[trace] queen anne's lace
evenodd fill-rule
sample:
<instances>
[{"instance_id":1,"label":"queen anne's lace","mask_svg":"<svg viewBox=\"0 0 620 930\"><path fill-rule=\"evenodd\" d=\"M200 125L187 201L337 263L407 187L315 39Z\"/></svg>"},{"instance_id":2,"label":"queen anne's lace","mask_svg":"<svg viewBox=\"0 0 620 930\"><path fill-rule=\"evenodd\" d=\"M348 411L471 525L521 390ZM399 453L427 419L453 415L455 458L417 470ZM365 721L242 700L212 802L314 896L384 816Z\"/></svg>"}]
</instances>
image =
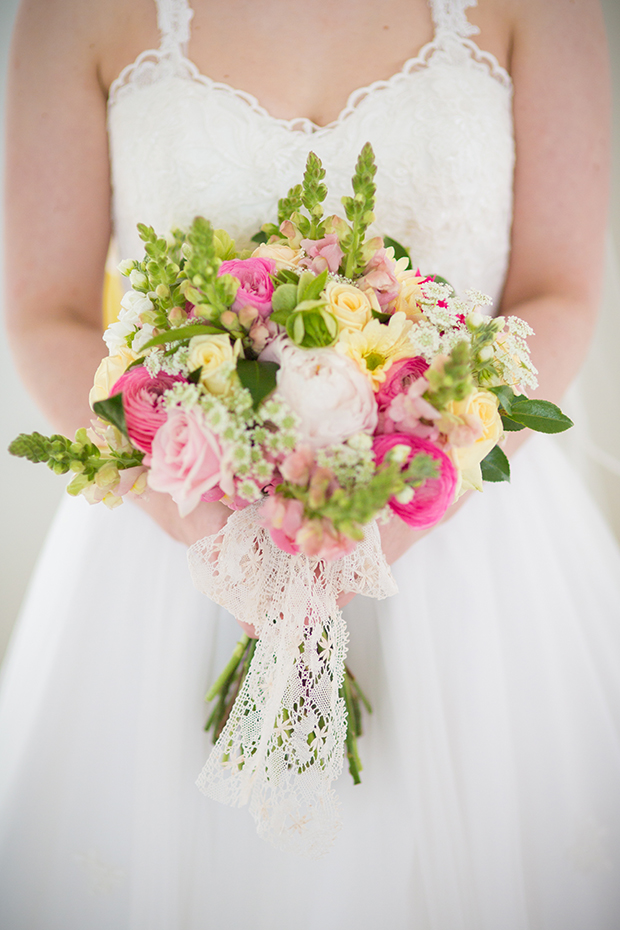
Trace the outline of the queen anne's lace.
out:
<instances>
[{"instance_id":1,"label":"queen anne's lace","mask_svg":"<svg viewBox=\"0 0 620 930\"><path fill-rule=\"evenodd\" d=\"M396 586L382 552L376 523L367 526L365 537L352 554L332 563L286 554L275 546L266 530L257 524L255 505L233 514L220 534L203 539L190 548L188 558L193 581L200 590L239 619L254 626L260 636L249 671L228 720L197 782L206 795L234 807L248 804L260 836L280 848L318 859L332 844L339 826L339 804L331 785L341 772L346 732L346 710L339 691L343 678L348 633L335 599L342 590L380 599L397 592Z\"/></svg>"}]
</instances>

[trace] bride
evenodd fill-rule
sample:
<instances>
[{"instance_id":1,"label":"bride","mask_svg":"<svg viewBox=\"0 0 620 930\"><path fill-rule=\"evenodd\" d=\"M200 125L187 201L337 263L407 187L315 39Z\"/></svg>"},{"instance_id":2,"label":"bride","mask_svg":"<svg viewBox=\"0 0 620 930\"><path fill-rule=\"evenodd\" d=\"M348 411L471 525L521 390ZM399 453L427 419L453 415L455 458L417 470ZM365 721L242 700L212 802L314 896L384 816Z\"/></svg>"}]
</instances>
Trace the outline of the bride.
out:
<instances>
[{"instance_id":1,"label":"bride","mask_svg":"<svg viewBox=\"0 0 620 930\"><path fill-rule=\"evenodd\" d=\"M414 534L395 519L382 536L401 593L384 603L354 599L347 609L353 667L369 691L375 708L359 747L365 763L361 788L339 779L344 827L331 854L319 862L298 861L261 844L245 811L226 809L201 796L193 784L208 752L202 697L238 635L232 619L190 588L185 547L222 527L228 513L220 504L205 504L183 520L165 495L109 512L67 499L52 529L12 651L0 719L3 744L0 914L6 930L197 930L209 926L371 930L387 922L397 930L613 930L620 916L620 744L620 559L589 499L550 438L530 439L514 458L512 487L496 486L452 509L451 518L427 534ZM138 220L165 231L203 214L244 241L275 214L277 198L298 180L310 149L322 157L335 211L363 143L371 140L378 159L377 231L404 242L422 269L492 294L499 311L521 315L537 333L531 344L544 398L560 399L582 361L599 297L607 192L608 91L600 10L594 0L408 0L313 2L185 0L23 0L14 40L10 88L7 203L10 327L23 377L52 421L67 434L90 420L87 397L102 352L100 310L104 262L112 228L123 258L139 256Z\"/></svg>"}]
</instances>

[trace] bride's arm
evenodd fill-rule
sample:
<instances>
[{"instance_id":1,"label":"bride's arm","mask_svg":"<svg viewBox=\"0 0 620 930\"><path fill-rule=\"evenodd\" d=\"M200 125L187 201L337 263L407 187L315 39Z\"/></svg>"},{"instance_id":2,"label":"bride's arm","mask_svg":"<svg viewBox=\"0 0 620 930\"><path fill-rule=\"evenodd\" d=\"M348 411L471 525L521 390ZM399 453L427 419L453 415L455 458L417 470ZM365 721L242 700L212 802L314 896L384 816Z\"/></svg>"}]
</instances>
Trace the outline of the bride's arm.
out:
<instances>
[{"instance_id":1,"label":"bride's arm","mask_svg":"<svg viewBox=\"0 0 620 930\"><path fill-rule=\"evenodd\" d=\"M608 197L610 106L606 41L600 8L596 0L582 0L577 4L564 0L507 0L512 22L513 45L510 68L513 79L516 158L511 259L500 312L520 316L530 324L536 335L528 340L539 375L538 396L558 402L579 369L587 350L600 298ZM427 532L411 531L396 517L381 532L388 562L393 562ZM506 450L510 456L528 436L528 430L510 434ZM467 503L463 498L447 512L446 519Z\"/></svg>"},{"instance_id":2,"label":"bride's arm","mask_svg":"<svg viewBox=\"0 0 620 930\"><path fill-rule=\"evenodd\" d=\"M5 265L7 324L18 367L29 391L55 427L71 436L79 426L88 425L92 416L87 400L95 371L106 349L102 337L101 308L103 272L110 234L110 186L106 118L106 92L100 80L101 45L107 29L103 16L112 5L72 0L25 0L19 11L9 68L5 204ZM188 543L222 527L229 512L221 505L201 505L190 517L181 520L170 498L152 493L149 503L140 505L174 537Z\"/></svg>"}]
</instances>

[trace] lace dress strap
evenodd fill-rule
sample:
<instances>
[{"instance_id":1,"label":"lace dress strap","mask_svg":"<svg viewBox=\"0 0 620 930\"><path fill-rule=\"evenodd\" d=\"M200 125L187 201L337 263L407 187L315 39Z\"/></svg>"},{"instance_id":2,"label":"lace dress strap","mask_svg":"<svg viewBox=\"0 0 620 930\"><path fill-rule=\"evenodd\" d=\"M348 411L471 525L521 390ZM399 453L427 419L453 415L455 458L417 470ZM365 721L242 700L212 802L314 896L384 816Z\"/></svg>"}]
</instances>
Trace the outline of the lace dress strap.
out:
<instances>
[{"instance_id":1,"label":"lace dress strap","mask_svg":"<svg viewBox=\"0 0 620 930\"><path fill-rule=\"evenodd\" d=\"M188 0L155 0L157 11L158 26L161 34L161 50L168 52L177 52L183 56L186 51L190 36L190 24L194 11L190 6Z\"/></svg>"},{"instance_id":2,"label":"lace dress strap","mask_svg":"<svg viewBox=\"0 0 620 930\"><path fill-rule=\"evenodd\" d=\"M450 36L462 39L466 39L479 33L479 29L467 20L466 9L477 6L477 0L430 0L430 8L436 32L436 39Z\"/></svg>"}]
</instances>

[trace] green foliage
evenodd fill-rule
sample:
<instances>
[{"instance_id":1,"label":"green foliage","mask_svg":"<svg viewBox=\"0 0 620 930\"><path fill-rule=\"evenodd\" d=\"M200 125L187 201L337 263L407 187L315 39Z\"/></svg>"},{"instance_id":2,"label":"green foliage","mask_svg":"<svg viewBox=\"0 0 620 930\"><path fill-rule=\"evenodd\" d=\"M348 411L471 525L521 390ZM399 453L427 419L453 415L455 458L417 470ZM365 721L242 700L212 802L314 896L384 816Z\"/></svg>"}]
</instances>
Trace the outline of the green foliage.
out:
<instances>
[{"instance_id":1,"label":"green foliage","mask_svg":"<svg viewBox=\"0 0 620 930\"><path fill-rule=\"evenodd\" d=\"M558 433L566 430L573 426L573 422L564 414L558 406L548 401L536 399L530 399L521 394L517 395L511 387L503 385L498 387L493 387L489 389L498 397L503 424L505 429L509 431L517 431L527 427L533 430L545 433Z\"/></svg>"},{"instance_id":2,"label":"green foliage","mask_svg":"<svg viewBox=\"0 0 620 930\"><path fill-rule=\"evenodd\" d=\"M484 481L495 482L510 481L510 467L508 458L500 447L496 444L481 462L481 473Z\"/></svg>"},{"instance_id":3,"label":"green foliage","mask_svg":"<svg viewBox=\"0 0 620 930\"><path fill-rule=\"evenodd\" d=\"M196 323L163 332L154 337L143 346L143 350L160 345L188 341L195 336L204 335L210 335L226 333L226 329L220 325L213 323Z\"/></svg>"},{"instance_id":4,"label":"green foliage","mask_svg":"<svg viewBox=\"0 0 620 930\"><path fill-rule=\"evenodd\" d=\"M471 365L471 357L469 344L464 341L457 344L452 350L442 369L429 368L425 374L430 386L424 395L425 399L438 410L443 410L448 402L462 400L470 394L473 389L473 383L470 371Z\"/></svg>"},{"instance_id":5,"label":"green foliage","mask_svg":"<svg viewBox=\"0 0 620 930\"><path fill-rule=\"evenodd\" d=\"M323 211L322 205L327 195L327 188L323 181L325 177L325 171L319 158L314 152L310 152L307 159L302 188L302 202L309 214L311 220L308 237L313 239L322 238L324 234L324 226L321 222Z\"/></svg>"},{"instance_id":6,"label":"green foliage","mask_svg":"<svg viewBox=\"0 0 620 930\"><path fill-rule=\"evenodd\" d=\"M127 436L127 432L122 393L119 393L104 400L98 401L93 404L93 409L96 414L116 427L123 435Z\"/></svg>"},{"instance_id":7,"label":"green foliage","mask_svg":"<svg viewBox=\"0 0 620 930\"><path fill-rule=\"evenodd\" d=\"M276 362L251 360L239 358L236 367L237 374L242 385L251 393L254 411L258 408L261 402L275 389L277 381L276 374L279 366Z\"/></svg>"},{"instance_id":8,"label":"green foliage","mask_svg":"<svg viewBox=\"0 0 620 930\"><path fill-rule=\"evenodd\" d=\"M35 463L44 462L55 474L65 474L72 470L80 478L81 490L93 482L98 471L112 463L119 469L130 468L141 464L144 454L134 449L128 452L111 452L103 456L98 447L89 440L85 429L79 429L73 441L64 436L57 434L46 437L37 432L30 434L21 434L9 445L9 452L13 455L26 458Z\"/></svg>"},{"instance_id":9,"label":"green foliage","mask_svg":"<svg viewBox=\"0 0 620 930\"><path fill-rule=\"evenodd\" d=\"M374 220L374 201L376 189L374 178L377 169L374 159L374 153L370 143L366 143L359 156L352 182L354 194L352 198L346 196L342 198L346 216L351 225L350 233L341 239L341 246L346 256L344 264L344 273L346 277L351 278L363 271L366 263L363 256L362 251L366 230Z\"/></svg>"},{"instance_id":10,"label":"green foliage","mask_svg":"<svg viewBox=\"0 0 620 930\"><path fill-rule=\"evenodd\" d=\"M294 214L299 212L303 204L303 192L302 185L298 184L291 188L286 196L282 198L278 201L278 220L279 224L291 219Z\"/></svg>"}]
</instances>

